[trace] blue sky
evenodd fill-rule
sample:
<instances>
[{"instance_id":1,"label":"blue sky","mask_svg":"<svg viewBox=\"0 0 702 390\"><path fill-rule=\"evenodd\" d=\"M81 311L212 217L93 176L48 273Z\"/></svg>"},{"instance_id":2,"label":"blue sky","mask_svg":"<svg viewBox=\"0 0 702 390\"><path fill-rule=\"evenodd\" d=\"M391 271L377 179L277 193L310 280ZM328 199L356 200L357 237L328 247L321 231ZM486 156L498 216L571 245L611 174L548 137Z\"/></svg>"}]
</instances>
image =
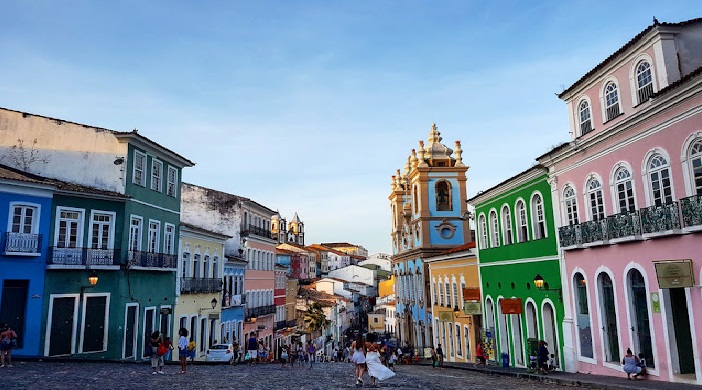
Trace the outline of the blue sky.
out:
<instances>
[{"instance_id":1,"label":"blue sky","mask_svg":"<svg viewBox=\"0 0 702 390\"><path fill-rule=\"evenodd\" d=\"M290 218L296 210L306 225L307 242L346 241L363 245L371 252L390 252L390 219L388 201L390 178L435 121L448 147L461 139L468 170L469 197L529 167L536 157L569 137L566 106L554 96L649 25L654 14L660 21L674 22L702 16L702 2L694 1L374 1L70 1L4 0L0 6L4 16L0 31L0 106L122 131L138 128L141 133L198 163L183 173L185 181L252 198Z\"/></svg>"}]
</instances>

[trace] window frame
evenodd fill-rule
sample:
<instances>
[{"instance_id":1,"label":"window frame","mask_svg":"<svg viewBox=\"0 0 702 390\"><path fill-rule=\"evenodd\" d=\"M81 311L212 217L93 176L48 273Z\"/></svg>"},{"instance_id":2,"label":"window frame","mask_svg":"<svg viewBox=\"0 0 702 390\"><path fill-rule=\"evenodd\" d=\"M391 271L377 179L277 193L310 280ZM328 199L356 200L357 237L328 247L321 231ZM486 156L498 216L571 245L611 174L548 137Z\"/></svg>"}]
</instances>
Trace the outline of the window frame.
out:
<instances>
[{"instance_id":1,"label":"window frame","mask_svg":"<svg viewBox=\"0 0 702 390\"><path fill-rule=\"evenodd\" d=\"M626 212L635 212L637 209L636 188L634 180L633 171L628 163L624 162L619 162L612 169L610 180L610 189L613 205L613 212L616 214L620 214ZM619 184L620 185L624 186L624 199L620 198ZM625 170L628 174L628 178L619 178L619 173ZM622 201L625 201L627 207L625 211L622 210ZM631 190L631 196L627 195L628 190ZM630 188L627 189L627 182Z\"/></svg>"},{"instance_id":2,"label":"window frame","mask_svg":"<svg viewBox=\"0 0 702 390\"><path fill-rule=\"evenodd\" d=\"M170 223L164 223L164 227L163 231L164 237L164 252L162 253L169 254L175 254L175 241L176 233L175 225ZM168 238L169 234L168 233L169 228L173 229L171 233L170 244Z\"/></svg>"},{"instance_id":3,"label":"window frame","mask_svg":"<svg viewBox=\"0 0 702 390\"><path fill-rule=\"evenodd\" d=\"M38 234L39 230L41 211L41 205L36 203L17 201L9 202L7 233L8 232L14 233L33 234ZM26 217L25 213L26 209L33 209L33 214L30 229L31 233L24 233L23 231L17 232L13 232L13 224L14 212L16 207L21 207L23 210L21 214L20 230L22 230L22 227L26 226L23 222Z\"/></svg>"},{"instance_id":4,"label":"window frame","mask_svg":"<svg viewBox=\"0 0 702 390\"><path fill-rule=\"evenodd\" d=\"M58 248L59 237L60 233L60 223L64 219L60 217L62 211L72 212L76 212L79 214L79 218L77 219L76 246L73 248L83 248L83 242L85 219L85 209L61 206L57 206L56 208L54 234L54 238L53 245ZM60 248L71 248L73 247L67 246L66 246Z\"/></svg>"},{"instance_id":5,"label":"window frame","mask_svg":"<svg viewBox=\"0 0 702 390\"><path fill-rule=\"evenodd\" d=\"M529 233L529 219L528 212L526 207L526 203L523 198L518 198L515 203L515 218L518 222L517 231L517 243L527 242L530 240Z\"/></svg>"},{"instance_id":6,"label":"window frame","mask_svg":"<svg viewBox=\"0 0 702 390\"><path fill-rule=\"evenodd\" d=\"M587 217L589 221L601 221L607 218L604 199L604 192L601 178L596 174L589 174L583 186L584 193L584 200L587 207ZM591 187L595 184L596 182L597 187Z\"/></svg>"},{"instance_id":7,"label":"window frame","mask_svg":"<svg viewBox=\"0 0 702 390\"><path fill-rule=\"evenodd\" d=\"M636 62L635 69L635 76L634 80L636 84L635 85L635 94L637 105L645 102L651 99L654 93L653 74L652 66L650 62L646 59L642 59ZM640 77L643 72L640 72L639 69L643 64L649 65L644 72L648 71L648 83L642 86L641 83L641 77ZM645 100L642 99L642 90L646 90L645 89L650 86L648 94Z\"/></svg>"},{"instance_id":8,"label":"window frame","mask_svg":"<svg viewBox=\"0 0 702 390\"><path fill-rule=\"evenodd\" d=\"M588 97L583 97L578 103L576 107L577 110L576 115L576 119L578 124L578 128L581 136L583 136L593 131L594 131L592 109L592 105L590 102ZM584 109L587 109L587 115L588 117L586 121L583 120L583 113ZM583 125L589 121L589 129ZM583 104L586 106L583 108Z\"/></svg>"},{"instance_id":9,"label":"window frame","mask_svg":"<svg viewBox=\"0 0 702 390\"><path fill-rule=\"evenodd\" d=\"M146 187L147 166L148 160L148 156L147 154L135 149L134 152L134 161L132 165L132 183L138 185L142 187ZM142 166L140 171L137 167L137 162L142 158ZM137 174L138 170L140 173L140 179L141 180L137 181Z\"/></svg>"},{"instance_id":10,"label":"window frame","mask_svg":"<svg viewBox=\"0 0 702 390\"><path fill-rule=\"evenodd\" d=\"M495 248L500 247L500 234L499 221L497 216L497 212L494 208L489 211L490 236L490 247Z\"/></svg>"},{"instance_id":11,"label":"window frame","mask_svg":"<svg viewBox=\"0 0 702 390\"><path fill-rule=\"evenodd\" d=\"M548 233L546 219L546 210L543 196L539 191L535 191L531 196L530 203L531 211L532 233L532 239L537 240L548 237ZM538 234L537 236L538 229L535 228L540 226L543 231L543 234ZM541 201L535 205L534 200L537 196ZM542 209L539 216L539 206Z\"/></svg>"},{"instance_id":12,"label":"window frame","mask_svg":"<svg viewBox=\"0 0 702 390\"><path fill-rule=\"evenodd\" d=\"M652 174L656 173L660 173L667 170L670 194L670 202L661 202L661 206L676 201L675 189L672 172L672 166L669 155L663 150L659 148L655 148L647 153L646 158L642 161L643 165L642 170L644 183L646 187L646 198L648 206L657 206L653 185ZM651 163L653 159L660 156L667 164L651 169ZM662 199L665 198L663 186L661 187ZM659 175L659 179L662 183L664 179Z\"/></svg>"},{"instance_id":13,"label":"window frame","mask_svg":"<svg viewBox=\"0 0 702 390\"><path fill-rule=\"evenodd\" d=\"M621 96L619 85L617 79L611 76L604 81L600 96L602 108L603 123L606 123L622 115ZM609 96L612 92L616 95L616 101L609 105ZM610 86L615 88L611 91L607 91ZM609 110L616 106L616 110ZM612 114L610 117L610 111Z\"/></svg>"},{"instance_id":14,"label":"window frame","mask_svg":"<svg viewBox=\"0 0 702 390\"><path fill-rule=\"evenodd\" d=\"M151 170L150 179L150 190L158 192L162 192L163 176L163 169L164 163L153 156L150 166ZM156 169L154 168L158 166L158 174L156 174ZM154 188L156 183L156 188Z\"/></svg>"},{"instance_id":15,"label":"window frame","mask_svg":"<svg viewBox=\"0 0 702 390\"><path fill-rule=\"evenodd\" d=\"M513 235L510 208L507 204L504 204L501 209L500 217L502 220L502 230L504 245L509 245L514 244L514 239Z\"/></svg>"},{"instance_id":16,"label":"window frame","mask_svg":"<svg viewBox=\"0 0 702 390\"><path fill-rule=\"evenodd\" d=\"M161 221L149 219L149 224L147 234L147 252L152 253L159 253L160 245ZM152 226L157 226L157 230L152 230ZM151 240L155 238L155 242ZM154 233L152 237L152 232Z\"/></svg>"},{"instance_id":17,"label":"window frame","mask_svg":"<svg viewBox=\"0 0 702 390\"><path fill-rule=\"evenodd\" d=\"M480 241L479 239L480 249L485 249L489 248L489 243L487 227L487 219L484 213L480 213L478 219L479 223L478 230L479 228Z\"/></svg>"},{"instance_id":18,"label":"window frame","mask_svg":"<svg viewBox=\"0 0 702 390\"><path fill-rule=\"evenodd\" d=\"M562 202L564 221L564 226L578 225L580 223L578 211L577 197L576 192L574 187L571 183L567 183L563 188L562 193ZM572 195L569 196L565 194L568 190L572 191ZM572 207L568 204L572 201Z\"/></svg>"},{"instance_id":19,"label":"window frame","mask_svg":"<svg viewBox=\"0 0 702 390\"><path fill-rule=\"evenodd\" d=\"M114 245L116 213L115 212L99 210L91 210L88 229L89 227L89 231L88 244L91 249L99 249L110 250L114 249ZM101 225L107 225L109 230L108 240L107 244L107 248L93 248L93 239L95 238L94 233L93 227L95 223L94 219L97 214L105 215L109 216L110 220L108 224L101 223Z\"/></svg>"},{"instance_id":20,"label":"window frame","mask_svg":"<svg viewBox=\"0 0 702 390\"><path fill-rule=\"evenodd\" d=\"M143 217L136 215L130 215L129 223L128 250L131 251L142 251L143 231ZM139 221L138 227L138 231L136 239L137 239L137 244L136 248L132 247L132 233L133 223L135 220Z\"/></svg>"},{"instance_id":21,"label":"window frame","mask_svg":"<svg viewBox=\"0 0 702 390\"><path fill-rule=\"evenodd\" d=\"M177 198L178 173L178 169L174 166L168 165L167 170L167 178L166 195L172 197ZM171 177L171 173L173 173L173 177Z\"/></svg>"}]
</instances>

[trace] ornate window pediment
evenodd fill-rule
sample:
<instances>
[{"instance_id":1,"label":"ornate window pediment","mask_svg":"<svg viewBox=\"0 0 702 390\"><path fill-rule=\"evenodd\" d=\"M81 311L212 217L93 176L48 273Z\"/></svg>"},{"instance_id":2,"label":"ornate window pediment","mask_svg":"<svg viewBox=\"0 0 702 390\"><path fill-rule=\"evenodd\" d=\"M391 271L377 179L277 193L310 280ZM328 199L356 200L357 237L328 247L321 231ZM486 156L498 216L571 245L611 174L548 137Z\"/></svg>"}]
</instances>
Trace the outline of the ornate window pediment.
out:
<instances>
[{"instance_id":1,"label":"ornate window pediment","mask_svg":"<svg viewBox=\"0 0 702 390\"><path fill-rule=\"evenodd\" d=\"M457 227L450 222L446 219L444 219L436 228L442 238L447 239L451 239L453 236L455 232Z\"/></svg>"}]
</instances>

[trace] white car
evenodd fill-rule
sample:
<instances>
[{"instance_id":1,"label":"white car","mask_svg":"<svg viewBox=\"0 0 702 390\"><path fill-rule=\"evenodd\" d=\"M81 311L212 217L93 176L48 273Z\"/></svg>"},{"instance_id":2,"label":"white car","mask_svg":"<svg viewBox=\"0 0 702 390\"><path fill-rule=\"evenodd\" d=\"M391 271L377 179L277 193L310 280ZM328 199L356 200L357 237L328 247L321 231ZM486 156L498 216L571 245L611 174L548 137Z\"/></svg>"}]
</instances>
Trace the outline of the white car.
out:
<instances>
[{"instance_id":1,"label":"white car","mask_svg":"<svg viewBox=\"0 0 702 390\"><path fill-rule=\"evenodd\" d=\"M206 362L215 362L230 363L233 361L234 355L233 349L231 345L225 344L215 344L208 348L206 356Z\"/></svg>"}]
</instances>

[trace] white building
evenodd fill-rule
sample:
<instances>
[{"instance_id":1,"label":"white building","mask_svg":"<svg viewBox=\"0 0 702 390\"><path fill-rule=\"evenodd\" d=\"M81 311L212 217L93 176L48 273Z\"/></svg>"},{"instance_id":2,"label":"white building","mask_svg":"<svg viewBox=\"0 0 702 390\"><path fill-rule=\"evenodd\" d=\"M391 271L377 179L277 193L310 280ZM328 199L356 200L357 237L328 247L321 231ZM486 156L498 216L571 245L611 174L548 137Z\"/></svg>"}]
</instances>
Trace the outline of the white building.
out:
<instances>
[{"instance_id":1,"label":"white building","mask_svg":"<svg viewBox=\"0 0 702 390\"><path fill-rule=\"evenodd\" d=\"M377 289L376 281L377 271L355 265L351 265L346 267L340 268L329 272L328 276L331 277L347 281L351 283L359 283L371 286Z\"/></svg>"},{"instance_id":2,"label":"white building","mask_svg":"<svg viewBox=\"0 0 702 390\"><path fill-rule=\"evenodd\" d=\"M377 253L372 255L366 260L362 261L357 264L360 266L371 264L376 265L380 267L380 269L390 272L391 270L391 262L390 255L382 253Z\"/></svg>"}]
</instances>

